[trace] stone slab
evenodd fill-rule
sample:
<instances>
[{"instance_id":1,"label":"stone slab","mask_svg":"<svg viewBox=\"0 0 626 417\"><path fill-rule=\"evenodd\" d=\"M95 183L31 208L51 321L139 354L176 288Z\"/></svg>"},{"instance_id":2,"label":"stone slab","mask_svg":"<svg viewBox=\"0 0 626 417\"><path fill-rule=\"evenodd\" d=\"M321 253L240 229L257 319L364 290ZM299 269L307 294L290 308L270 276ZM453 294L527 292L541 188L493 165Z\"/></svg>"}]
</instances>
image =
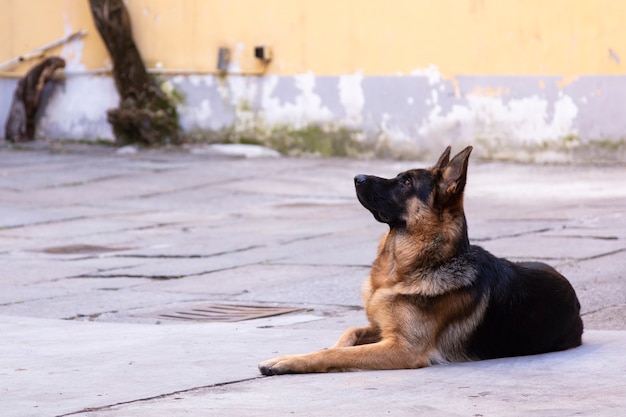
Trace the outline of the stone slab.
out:
<instances>
[{"instance_id":1,"label":"stone slab","mask_svg":"<svg viewBox=\"0 0 626 417\"><path fill-rule=\"evenodd\" d=\"M337 331L266 327L262 321L234 325L200 324L168 326L73 322L0 316L0 327L5 342L0 347L0 388L6 394L3 406L7 417L48 415L115 416L172 416L186 413L231 416L280 415L294 414L312 416L340 415L365 416L426 414L430 415L535 416L621 416L626 402L626 360L623 353L626 348L625 332L587 331L583 347L559 353L433 367L417 370L286 376L260 378L256 366L258 361L276 354L303 352L328 346L339 335Z\"/></svg>"}]
</instances>

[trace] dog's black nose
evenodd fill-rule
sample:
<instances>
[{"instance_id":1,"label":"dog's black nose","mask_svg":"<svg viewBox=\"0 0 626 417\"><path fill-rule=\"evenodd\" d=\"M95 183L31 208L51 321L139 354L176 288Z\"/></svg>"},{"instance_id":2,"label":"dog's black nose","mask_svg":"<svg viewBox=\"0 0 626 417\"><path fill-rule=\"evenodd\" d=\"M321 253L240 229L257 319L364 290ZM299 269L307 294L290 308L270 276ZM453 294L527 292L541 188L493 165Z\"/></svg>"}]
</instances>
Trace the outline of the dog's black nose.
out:
<instances>
[{"instance_id":1,"label":"dog's black nose","mask_svg":"<svg viewBox=\"0 0 626 417\"><path fill-rule=\"evenodd\" d=\"M364 183L366 180L367 176L362 174L358 174L360 175L355 176L354 180L356 185L358 185Z\"/></svg>"}]
</instances>

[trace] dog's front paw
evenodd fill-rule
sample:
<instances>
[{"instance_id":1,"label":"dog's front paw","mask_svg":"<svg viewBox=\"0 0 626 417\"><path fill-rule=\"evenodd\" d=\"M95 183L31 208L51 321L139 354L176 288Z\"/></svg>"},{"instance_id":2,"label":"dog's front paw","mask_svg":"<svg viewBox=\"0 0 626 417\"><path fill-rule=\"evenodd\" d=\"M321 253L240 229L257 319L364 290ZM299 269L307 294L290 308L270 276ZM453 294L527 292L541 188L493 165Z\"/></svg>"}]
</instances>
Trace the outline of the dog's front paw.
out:
<instances>
[{"instance_id":1,"label":"dog's front paw","mask_svg":"<svg viewBox=\"0 0 626 417\"><path fill-rule=\"evenodd\" d=\"M258 367L261 373L267 376L294 373L302 373L307 372L304 365L303 361L299 355L287 355L274 358L260 363Z\"/></svg>"}]
</instances>

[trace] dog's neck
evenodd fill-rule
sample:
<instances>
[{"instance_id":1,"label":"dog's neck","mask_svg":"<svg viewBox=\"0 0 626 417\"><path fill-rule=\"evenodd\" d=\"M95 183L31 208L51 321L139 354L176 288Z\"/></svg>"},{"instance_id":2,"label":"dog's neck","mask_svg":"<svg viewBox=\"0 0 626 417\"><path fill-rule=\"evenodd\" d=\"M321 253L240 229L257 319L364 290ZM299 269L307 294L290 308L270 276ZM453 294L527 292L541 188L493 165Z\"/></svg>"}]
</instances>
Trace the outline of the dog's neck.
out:
<instances>
[{"instance_id":1,"label":"dog's neck","mask_svg":"<svg viewBox=\"0 0 626 417\"><path fill-rule=\"evenodd\" d=\"M469 260L471 256L465 216L456 216L456 221L434 233L417 233L399 228L392 228L383 239L379 248L379 259L376 260L373 271L377 273L378 286L393 286L398 293L415 294L426 296L434 296L442 294L448 291L471 285L477 275ZM388 267L383 269L383 264Z\"/></svg>"},{"instance_id":2,"label":"dog's neck","mask_svg":"<svg viewBox=\"0 0 626 417\"><path fill-rule=\"evenodd\" d=\"M412 269L419 268L432 269L468 251L470 246L466 219L464 214L461 210L454 212L445 212L439 216L439 220L435 224L427 225L419 224L405 228L391 228L386 239L387 248L391 251L398 262L408 269L401 271L407 273Z\"/></svg>"}]
</instances>

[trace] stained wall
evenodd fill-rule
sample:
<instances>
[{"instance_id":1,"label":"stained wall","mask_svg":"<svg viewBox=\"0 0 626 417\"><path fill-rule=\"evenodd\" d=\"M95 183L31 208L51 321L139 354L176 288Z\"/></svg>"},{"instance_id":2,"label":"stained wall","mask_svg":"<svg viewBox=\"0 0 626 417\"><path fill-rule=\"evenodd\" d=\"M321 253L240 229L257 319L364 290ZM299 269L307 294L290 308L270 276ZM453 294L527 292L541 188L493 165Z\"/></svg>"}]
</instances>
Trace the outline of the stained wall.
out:
<instances>
[{"instance_id":1,"label":"stained wall","mask_svg":"<svg viewBox=\"0 0 626 417\"><path fill-rule=\"evenodd\" d=\"M626 126L621 108L626 97L624 62L626 58L626 3L621 0L364 0L127 0L134 36L147 66L161 78L165 89L175 91L185 98L180 104L181 122L186 131L198 137L207 134L266 138L277 130L302 130L314 125L330 131L344 129L356 140L403 151L439 149L443 144L477 144L484 154L537 147L564 148L588 143L623 142ZM39 134L50 138L113 139L104 111L117 105L117 95L109 74L111 62L94 27L86 0L0 0L0 64L79 29L87 30L87 36L49 51L68 60L64 81L52 87L39 123ZM0 120L4 120L15 82L36 60L4 69L0 81ZM232 57L226 75L216 75L219 47L229 48ZM272 49L272 60L266 65L254 57L254 46L267 45Z\"/></svg>"}]
</instances>

